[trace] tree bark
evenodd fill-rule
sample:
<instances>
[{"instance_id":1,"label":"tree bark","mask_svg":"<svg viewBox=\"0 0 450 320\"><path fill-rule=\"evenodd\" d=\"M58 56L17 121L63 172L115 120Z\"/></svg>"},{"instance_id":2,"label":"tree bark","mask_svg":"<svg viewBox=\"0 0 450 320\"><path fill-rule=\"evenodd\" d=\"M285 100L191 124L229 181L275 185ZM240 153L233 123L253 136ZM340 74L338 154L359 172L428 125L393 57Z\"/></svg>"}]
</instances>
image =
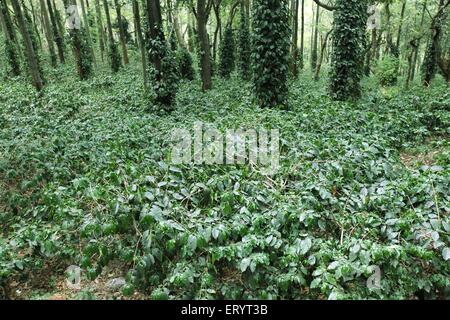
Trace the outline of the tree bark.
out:
<instances>
[{"instance_id":1,"label":"tree bark","mask_svg":"<svg viewBox=\"0 0 450 320\"><path fill-rule=\"evenodd\" d=\"M18 1L13 0L12 4L16 17L19 28L24 42L27 60L34 87L39 91L43 90L44 84L43 79L40 73L39 62L29 34L25 19L22 10Z\"/></svg>"},{"instance_id":2,"label":"tree bark","mask_svg":"<svg viewBox=\"0 0 450 320\"><path fill-rule=\"evenodd\" d=\"M90 28L87 14L84 2L86 0L80 0L83 18L84 22L84 26L86 34L90 52L93 60L94 66L96 66L96 60L95 53L93 48L93 44L90 32Z\"/></svg>"},{"instance_id":3,"label":"tree bark","mask_svg":"<svg viewBox=\"0 0 450 320\"><path fill-rule=\"evenodd\" d=\"M49 49L51 61L51 65L54 67L58 66L57 65L57 59L52 35L53 31L51 26L49 16L46 5L44 0L40 0L40 4L44 25L44 29L47 42Z\"/></svg>"},{"instance_id":4,"label":"tree bark","mask_svg":"<svg viewBox=\"0 0 450 320\"><path fill-rule=\"evenodd\" d=\"M106 41L105 40L105 36L103 27L103 23L100 4L99 0L95 0L95 5L96 15L98 34L99 46L101 54L101 58L103 62L104 60L105 46Z\"/></svg>"},{"instance_id":5,"label":"tree bark","mask_svg":"<svg viewBox=\"0 0 450 320\"><path fill-rule=\"evenodd\" d=\"M123 56L123 60L125 65L129 64L129 61L127 48L126 44L125 31L123 28L121 11L121 7L118 2L118 0L114 0L117 16L119 27L120 40L122 48Z\"/></svg>"},{"instance_id":6,"label":"tree bark","mask_svg":"<svg viewBox=\"0 0 450 320\"><path fill-rule=\"evenodd\" d=\"M138 0L133 0L133 13L135 21L136 28L136 32L137 32L136 36L141 53L142 69L143 73L144 87L147 91L148 84L147 63L147 58L144 41L143 39L141 21L139 5L137 1Z\"/></svg>"},{"instance_id":7,"label":"tree bark","mask_svg":"<svg viewBox=\"0 0 450 320\"><path fill-rule=\"evenodd\" d=\"M211 54L210 50L209 37L207 31L207 24L209 16L211 10L212 0L207 1L205 0L198 0L197 3L196 16L197 20L198 38L200 45L200 57L201 71L202 87L203 91L211 90L212 86L212 77Z\"/></svg>"}]
</instances>

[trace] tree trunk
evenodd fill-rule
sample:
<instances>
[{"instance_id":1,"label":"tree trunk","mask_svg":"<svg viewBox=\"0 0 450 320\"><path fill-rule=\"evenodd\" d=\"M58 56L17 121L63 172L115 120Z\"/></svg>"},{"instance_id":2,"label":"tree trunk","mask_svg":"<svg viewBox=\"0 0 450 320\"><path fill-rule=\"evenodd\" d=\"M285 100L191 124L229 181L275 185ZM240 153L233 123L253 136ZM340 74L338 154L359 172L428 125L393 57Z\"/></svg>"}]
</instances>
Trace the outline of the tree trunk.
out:
<instances>
[{"instance_id":1,"label":"tree trunk","mask_svg":"<svg viewBox=\"0 0 450 320\"><path fill-rule=\"evenodd\" d=\"M183 48L187 48L186 43L182 34L180 25L179 20L179 5L178 1L176 1L173 13L173 23L177 38L179 45Z\"/></svg>"},{"instance_id":2,"label":"tree trunk","mask_svg":"<svg viewBox=\"0 0 450 320\"><path fill-rule=\"evenodd\" d=\"M399 25L397 36L397 39L396 46L398 52L400 50L400 46L402 30L404 18L405 13L406 9L406 0L404 0L403 4L402 5L400 20Z\"/></svg>"},{"instance_id":3,"label":"tree trunk","mask_svg":"<svg viewBox=\"0 0 450 320\"><path fill-rule=\"evenodd\" d=\"M95 6L97 22L99 46L100 47L101 57L102 61L104 61L105 46L106 40L105 42L105 37L102 18L101 9L99 0L95 0Z\"/></svg>"},{"instance_id":4,"label":"tree trunk","mask_svg":"<svg viewBox=\"0 0 450 320\"><path fill-rule=\"evenodd\" d=\"M88 43L90 52L91 54L94 65L95 67L96 65L96 60L95 53L93 48L93 44L90 32L90 28L87 14L84 2L86 0L80 0L83 18L84 22L84 26Z\"/></svg>"},{"instance_id":5,"label":"tree trunk","mask_svg":"<svg viewBox=\"0 0 450 320\"><path fill-rule=\"evenodd\" d=\"M53 36L57 47L58 55L60 63L65 63L64 47L64 43L63 38L61 34L61 30L59 28L57 20L52 4L50 0L46 0L47 2L47 6L49 14L53 32Z\"/></svg>"},{"instance_id":6,"label":"tree trunk","mask_svg":"<svg viewBox=\"0 0 450 320\"><path fill-rule=\"evenodd\" d=\"M17 21L23 40L25 47L26 55L30 73L32 78L33 84L38 91L42 90L44 85L42 77L40 71L38 58L32 43L28 30L24 16L22 10L18 1L13 0L12 3L15 14Z\"/></svg>"},{"instance_id":7,"label":"tree trunk","mask_svg":"<svg viewBox=\"0 0 450 320\"><path fill-rule=\"evenodd\" d=\"M440 42L443 34L442 29L446 15L446 10L450 3L450 0L440 0L438 10L434 17L432 18L431 27L431 38L428 45L423 64L423 68L424 74L423 82L424 86L429 86L436 73L438 60L441 54L441 46Z\"/></svg>"},{"instance_id":8,"label":"tree trunk","mask_svg":"<svg viewBox=\"0 0 450 320\"><path fill-rule=\"evenodd\" d=\"M137 32L136 36L141 53L141 57L143 73L144 86L147 91L148 84L147 63L147 58L144 41L143 40L141 22L140 12L139 7L137 0L133 0L133 13L135 21L136 31Z\"/></svg>"},{"instance_id":9,"label":"tree trunk","mask_svg":"<svg viewBox=\"0 0 450 320\"><path fill-rule=\"evenodd\" d=\"M327 32L323 40L323 42L321 48L321 52L317 65L314 78L315 81L318 81L319 79L320 72L323 61L324 55L329 37L332 31L333 30L331 30Z\"/></svg>"},{"instance_id":10,"label":"tree trunk","mask_svg":"<svg viewBox=\"0 0 450 320\"><path fill-rule=\"evenodd\" d=\"M213 0L213 9L215 14L216 20L216 27L214 32L213 43L213 61L216 61L217 55L219 33L221 38L222 31L221 33L222 25L220 13L220 9L222 0Z\"/></svg>"},{"instance_id":11,"label":"tree trunk","mask_svg":"<svg viewBox=\"0 0 450 320\"><path fill-rule=\"evenodd\" d=\"M12 76L17 76L21 74L20 68L20 64L18 48L17 37L10 15L8 6L5 0L0 3L0 20L2 21L2 25L3 31L5 35L5 43L8 59L11 69L10 71Z\"/></svg>"},{"instance_id":12,"label":"tree trunk","mask_svg":"<svg viewBox=\"0 0 450 320\"><path fill-rule=\"evenodd\" d=\"M33 26L34 27L35 35L36 36L41 50L43 49L42 41L40 35L40 33L37 26L37 22L36 15L33 3L33 0L28 1L30 2L32 17L32 21L28 18ZM23 1L23 0L22 1L22 5L25 11L24 12L25 17L27 17L29 15L27 11L28 10Z\"/></svg>"},{"instance_id":13,"label":"tree trunk","mask_svg":"<svg viewBox=\"0 0 450 320\"><path fill-rule=\"evenodd\" d=\"M302 0L301 17L301 30L300 49L300 61L299 65L300 69L303 69L304 67L304 42L305 24L305 15L304 8L305 8L304 4L305 0Z\"/></svg>"},{"instance_id":14,"label":"tree trunk","mask_svg":"<svg viewBox=\"0 0 450 320\"><path fill-rule=\"evenodd\" d=\"M40 0L40 4L44 25L45 34L49 49L51 61L52 66L55 67L57 66L57 59L52 35L53 31L51 26L50 23L49 15L44 0Z\"/></svg>"},{"instance_id":15,"label":"tree trunk","mask_svg":"<svg viewBox=\"0 0 450 320\"><path fill-rule=\"evenodd\" d=\"M129 64L129 60L128 55L127 48L126 44L125 31L123 28L121 11L121 7L118 2L118 0L114 0L117 16L119 27L120 40L122 48L123 56L123 61L125 65Z\"/></svg>"},{"instance_id":16,"label":"tree trunk","mask_svg":"<svg viewBox=\"0 0 450 320\"><path fill-rule=\"evenodd\" d=\"M292 5L293 15L293 32L291 48L292 60L291 67L291 71L294 78L298 78L298 31L299 13L298 15L299 7L299 0L291 0L293 1Z\"/></svg>"},{"instance_id":17,"label":"tree trunk","mask_svg":"<svg viewBox=\"0 0 450 320\"><path fill-rule=\"evenodd\" d=\"M206 0L197 0L197 20L198 38L200 45L200 57L201 71L202 87L203 91L211 90L212 86L212 77L211 54L210 50L209 37L207 31L207 23L209 16L211 8L207 4Z\"/></svg>"},{"instance_id":18,"label":"tree trunk","mask_svg":"<svg viewBox=\"0 0 450 320\"><path fill-rule=\"evenodd\" d=\"M313 45L311 59L311 68L314 72L317 66L318 50L318 43L319 29L320 11L320 7L321 6L317 5L315 21L315 27L314 32Z\"/></svg>"}]
</instances>

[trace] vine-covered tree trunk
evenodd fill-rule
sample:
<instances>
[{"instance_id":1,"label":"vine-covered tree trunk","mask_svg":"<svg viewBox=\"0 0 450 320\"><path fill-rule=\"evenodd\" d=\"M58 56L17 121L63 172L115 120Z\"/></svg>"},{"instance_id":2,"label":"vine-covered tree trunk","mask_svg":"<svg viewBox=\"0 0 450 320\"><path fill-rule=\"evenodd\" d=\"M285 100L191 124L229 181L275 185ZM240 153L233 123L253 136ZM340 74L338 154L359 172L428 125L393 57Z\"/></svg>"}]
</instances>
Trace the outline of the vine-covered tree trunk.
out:
<instances>
[{"instance_id":1,"label":"vine-covered tree trunk","mask_svg":"<svg viewBox=\"0 0 450 320\"><path fill-rule=\"evenodd\" d=\"M212 6L215 14L216 22L216 27L214 31L213 42L213 61L216 61L217 55L218 43L219 35L221 40L222 38L221 39L222 31L222 22L220 12L222 0L212 0L213 2Z\"/></svg>"},{"instance_id":2,"label":"vine-covered tree trunk","mask_svg":"<svg viewBox=\"0 0 450 320\"><path fill-rule=\"evenodd\" d=\"M52 27L54 40L56 44L60 63L64 64L65 62L64 44L64 40L60 29L57 21L57 17L55 12L54 12L52 3L50 0L46 0L51 23Z\"/></svg>"},{"instance_id":3,"label":"vine-covered tree trunk","mask_svg":"<svg viewBox=\"0 0 450 320\"><path fill-rule=\"evenodd\" d=\"M28 64L29 70L34 86L38 91L42 90L44 86L44 82L40 71L39 60L37 54L33 45L21 7L18 1L13 0L12 4L21 35L24 43L26 56Z\"/></svg>"},{"instance_id":4,"label":"vine-covered tree trunk","mask_svg":"<svg viewBox=\"0 0 450 320\"><path fill-rule=\"evenodd\" d=\"M298 33L299 11L299 0L292 0L293 20L293 32L291 48L292 61L291 64L291 72L294 78L298 78L298 52L299 54L298 47Z\"/></svg>"},{"instance_id":5,"label":"vine-covered tree trunk","mask_svg":"<svg viewBox=\"0 0 450 320\"><path fill-rule=\"evenodd\" d=\"M115 41L112 28L110 12L109 11L109 6L107 0L103 0L105 14L106 18L108 34L109 57L109 61L113 72L118 72L121 66L121 59L116 42Z\"/></svg>"},{"instance_id":6,"label":"vine-covered tree trunk","mask_svg":"<svg viewBox=\"0 0 450 320\"><path fill-rule=\"evenodd\" d=\"M141 53L141 59L143 72L144 86L147 90L148 82L147 57L142 33L141 18L140 13L139 4L137 0L133 0L133 11L134 19L136 27L136 32L137 32L136 36Z\"/></svg>"},{"instance_id":7,"label":"vine-covered tree trunk","mask_svg":"<svg viewBox=\"0 0 450 320\"><path fill-rule=\"evenodd\" d=\"M333 47L330 77L330 88L333 98L337 100L343 100L359 98L361 93L360 85L360 81L363 74L364 52L364 44L367 21L368 16L367 11L367 2L359 0L337 0L335 4L333 28Z\"/></svg>"},{"instance_id":8,"label":"vine-covered tree trunk","mask_svg":"<svg viewBox=\"0 0 450 320\"><path fill-rule=\"evenodd\" d=\"M128 49L127 51L125 32L123 25L121 11L121 6L118 1L119 0L114 0L116 11L119 27L120 42L121 44L123 56L123 61L125 65L129 64Z\"/></svg>"},{"instance_id":9,"label":"vine-covered tree trunk","mask_svg":"<svg viewBox=\"0 0 450 320\"><path fill-rule=\"evenodd\" d=\"M422 68L423 76L423 82L424 86L429 86L437 71L438 63L438 59L441 53L441 46L440 42L442 37L443 32L442 28L445 20L447 17L447 9L450 4L450 0L440 0L438 10L434 17L432 18L431 27L431 37L428 44L425 54L425 56Z\"/></svg>"},{"instance_id":10,"label":"vine-covered tree trunk","mask_svg":"<svg viewBox=\"0 0 450 320\"><path fill-rule=\"evenodd\" d=\"M92 61L96 66L96 59L93 44L91 36L89 22L85 6L84 1L86 0L80 0L82 12L84 23L84 31L86 36L87 42L90 51L91 59L92 57Z\"/></svg>"},{"instance_id":11,"label":"vine-covered tree trunk","mask_svg":"<svg viewBox=\"0 0 450 320\"><path fill-rule=\"evenodd\" d=\"M305 24L305 0L302 0L301 11L301 28L300 47L300 55L299 68L302 70L304 67L304 44Z\"/></svg>"},{"instance_id":12,"label":"vine-covered tree trunk","mask_svg":"<svg viewBox=\"0 0 450 320\"><path fill-rule=\"evenodd\" d=\"M11 18L9 12L6 1L0 1L0 20L2 21L2 25L3 31L5 35L5 49L8 62L10 69L9 71L12 76L17 76L21 74L20 65L19 52L17 48L17 38Z\"/></svg>"},{"instance_id":13,"label":"vine-covered tree trunk","mask_svg":"<svg viewBox=\"0 0 450 320\"><path fill-rule=\"evenodd\" d=\"M317 5L315 16L315 23L313 39L311 57L311 69L312 71L316 70L317 65L318 51L318 39L319 31L320 11L320 7L321 6Z\"/></svg>"},{"instance_id":14,"label":"vine-covered tree trunk","mask_svg":"<svg viewBox=\"0 0 450 320\"><path fill-rule=\"evenodd\" d=\"M96 19L97 25L97 29L99 45L101 56L102 61L104 61L105 47L105 36L103 26L103 21L102 17L101 8L99 0L95 0Z\"/></svg>"},{"instance_id":15,"label":"vine-covered tree trunk","mask_svg":"<svg viewBox=\"0 0 450 320\"><path fill-rule=\"evenodd\" d=\"M232 28L228 25L225 30L224 37L221 43L220 54L220 59L219 72L222 77L228 78L234 69L235 65L235 44L233 32Z\"/></svg>"},{"instance_id":16,"label":"vine-covered tree trunk","mask_svg":"<svg viewBox=\"0 0 450 320\"><path fill-rule=\"evenodd\" d=\"M176 76L176 67L175 62L167 45L163 31L163 24L162 20L160 0L147 0L148 37L149 43L149 57L154 69L152 73L152 77L154 82L154 88L156 95L156 102L166 107L172 105L176 94L176 83L178 80Z\"/></svg>"},{"instance_id":17,"label":"vine-covered tree trunk","mask_svg":"<svg viewBox=\"0 0 450 320\"><path fill-rule=\"evenodd\" d=\"M397 36L396 47L397 52L401 51L400 50L400 47L402 32L403 25L406 8L406 4L407 4L406 0L404 0L402 5L400 19Z\"/></svg>"},{"instance_id":18,"label":"vine-covered tree trunk","mask_svg":"<svg viewBox=\"0 0 450 320\"><path fill-rule=\"evenodd\" d=\"M238 49L239 61L239 70L241 74L243 79L248 80L250 76L251 52L250 36L249 21L249 15L248 0L242 0L241 3L240 17L239 38L239 45Z\"/></svg>"},{"instance_id":19,"label":"vine-covered tree trunk","mask_svg":"<svg viewBox=\"0 0 450 320\"><path fill-rule=\"evenodd\" d=\"M27 20L28 20L30 25L34 28L34 35L37 40L38 45L39 43L39 47L42 51L43 47L42 42L38 28L36 15L33 2L34 1L30 0L29 2L31 9L31 16L29 15L27 6L25 5L24 0L22 0L22 6L24 9L24 15L26 19Z\"/></svg>"},{"instance_id":20,"label":"vine-covered tree trunk","mask_svg":"<svg viewBox=\"0 0 450 320\"><path fill-rule=\"evenodd\" d=\"M78 10L77 1L75 0L65 0L65 5L69 13L72 17L69 24L69 33L72 45L72 50L74 54L77 72L81 80L85 80L91 75L92 69L92 61L91 50L87 41L85 28L81 26L80 22L80 18ZM75 23L71 26L70 23Z\"/></svg>"},{"instance_id":21,"label":"vine-covered tree trunk","mask_svg":"<svg viewBox=\"0 0 450 320\"><path fill-rule=\"evenodd\" d=\"M44 24L44 28L46 39L48 45L51 61L52 66L55 67L57 66L57 60L53 39L52 32L53 34L52 25L51 27L49 16L46 5L44 0L40 0L41 13L43 20Z\"/></svg>"},{"instance_id":22,"label":"vine-covered tree trunk","mask_svg":"<svg viewBox=\"0 0 450 320\"><path fill-rule=\"evenodd\" d=\"M289 15L287 2L282 0L255 0L253 6L253 24L252 59L254 74L253 80L255 93L258 104L262 107L287 106L289 59L290 37Z\"/></svg>"},{"instance_id":23,"label":"vine-covered tree trunk","mask_svg":"<svg viewBox=\"0 0 450 320\"><path fill-rule=\"evenodd\" d=\"M211 9L211 5L212 1L207 2L206 0L197 0L197 8L196 12L197 24L198 39L200 46L200 64L201 68L202 90L205 91L212 89L212 71L211 56L210 43L208 34L207 29L207 24L209 17Z\"/></svg>"}]
</instances>

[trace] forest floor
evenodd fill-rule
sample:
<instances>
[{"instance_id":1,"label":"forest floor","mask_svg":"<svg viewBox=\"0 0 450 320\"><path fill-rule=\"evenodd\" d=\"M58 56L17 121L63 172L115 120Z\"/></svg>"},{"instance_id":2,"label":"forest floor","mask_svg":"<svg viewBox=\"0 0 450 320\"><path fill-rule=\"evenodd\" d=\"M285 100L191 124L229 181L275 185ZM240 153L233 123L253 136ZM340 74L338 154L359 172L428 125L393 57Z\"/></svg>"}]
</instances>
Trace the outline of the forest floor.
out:
<instances>
[{"instance_id":1,"label":"forest floor","mask_svg":"<svg viewBox=\"0 0 450 320\"><path fill-rule=\"evenodd\" d=\"M63 68L49 75L49 84L41 97L23 82L0 83L0 220L2 227L0 242L0 294L12 299L174 299L178 298L287 299L416 298L420 296L445 298L449 285L449 181L450 169L449 126L450 94L445 84L438 82L429 89L394 87L380 90L372 80L364 84L366 93L358 103L333 102L329 99L324 81L313 83L307 75L290 85L289 110L260 110L253 103L250 85L234 77L228 81L216 79L214 90L202 94L198 81L181 84L174 111L169 113L151 105L151 96L141 92L139 70L124 70L115 76L101 74L85 82L74 79L71 70ZM221 131L240 128L280 130L280 169L272 176L263 175L259 166L239 165L172 165L170 159L171 149L170 134L179 127L191 130L198 120ZM71 265L82 267L81 290L67 288L65 270ZM376 265L382 269L381 287L373 290L365 284ZM106 283L115 278L124 278L127 284L111 291Z\"/></svg>"}]
</instances>

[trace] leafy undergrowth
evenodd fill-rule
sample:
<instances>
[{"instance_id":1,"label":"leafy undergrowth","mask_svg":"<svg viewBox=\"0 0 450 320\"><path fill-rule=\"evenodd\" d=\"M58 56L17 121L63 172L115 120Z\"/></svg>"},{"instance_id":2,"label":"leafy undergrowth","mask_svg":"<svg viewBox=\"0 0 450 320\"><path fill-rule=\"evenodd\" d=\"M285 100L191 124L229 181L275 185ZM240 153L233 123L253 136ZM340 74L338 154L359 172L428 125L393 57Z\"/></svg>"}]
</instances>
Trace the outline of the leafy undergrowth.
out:
<instances>
[{"instance_id":1,"label":"leafy undergrowth","mask_svg":"<svg viewBox=\"0 0 450 320\"><path fill-rule=\"evenodd\" d=\"M60 70L40 98L23 81L0 83L0 222L3 228L0 243L0 279L4 296L15 298L11 283L30 283L32 274L40 274L49 264L55 267L53 276L63 277L65 266L80 265L86 281L95 279L112 264L120 264L127 283L121 293L127 297L138 291L141 297L155 299L193 298L198 299L287 299L446 298L449 285L449 144L445 134L449 133L450 93L445 85L387 93L371 90L358 104L331 102L322 83L314 84L306 77L290 86L290 111L258 109L252 103L250 86L237 79L225 81L216 80L215 89L205 94L201 93L197 82L181 84L174 112L167 114L154 109L137 84L140 80L136 70L123 71L116 76L101 75L85 82L73 80ZM192 128L198 120L223 130L230 128L278 128L281 135L281 169L272 177L263 176L257 166L240 165L174 166L170 164L170 133L173 128ZM402 164L402 150L409 149L439 133L439 152L432 163ZM380 287L368 288L366 281L373 273L374 265L382 269Z\"/></svg>"}]
</instances>

